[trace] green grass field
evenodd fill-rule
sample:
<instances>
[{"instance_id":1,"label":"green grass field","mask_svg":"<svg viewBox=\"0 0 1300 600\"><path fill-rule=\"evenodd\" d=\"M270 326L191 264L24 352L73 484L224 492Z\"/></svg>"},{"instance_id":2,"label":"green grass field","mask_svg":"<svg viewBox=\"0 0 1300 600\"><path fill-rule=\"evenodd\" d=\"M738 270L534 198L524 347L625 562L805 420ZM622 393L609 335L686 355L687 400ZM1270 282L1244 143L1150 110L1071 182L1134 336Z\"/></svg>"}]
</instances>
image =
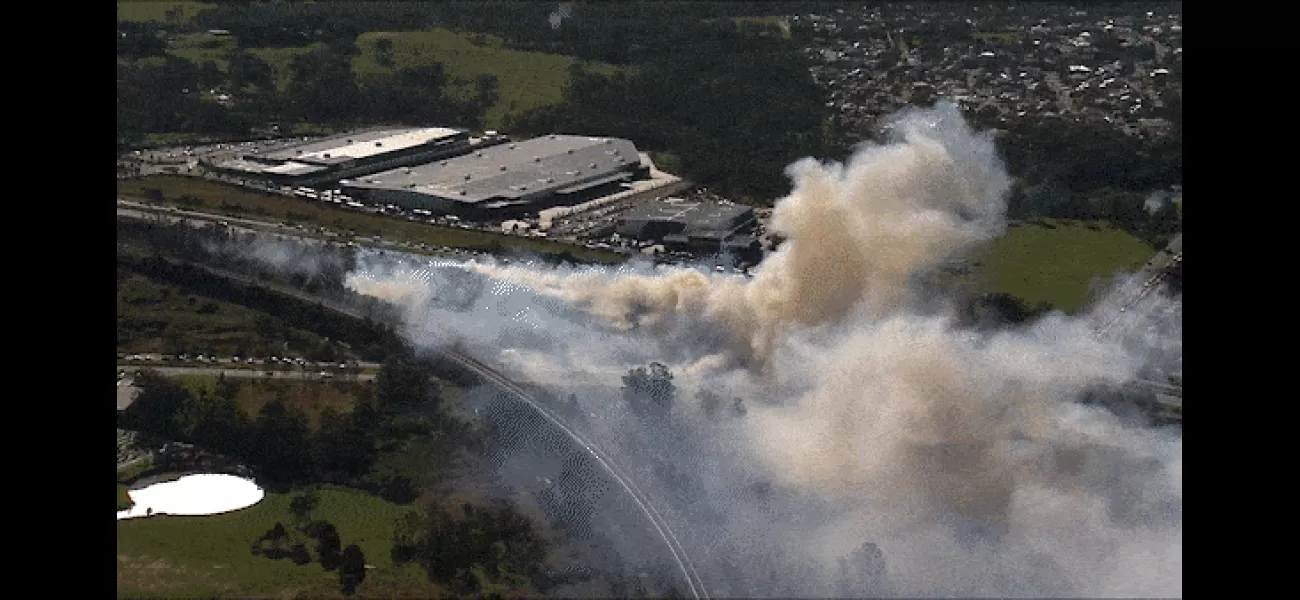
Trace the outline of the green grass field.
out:
<instances>
[{"instance_id":1,"label":"green grass field","mask_svg":"<svg viewBox=\"0 0 1300 600\"><path fill-rule=\"evenodd\" d=\"M194 294L180 288L153 281L140 274L128 273L117 283L118 305L117 328L119 353L162 353L195 352L214 353L222 356L279 354L283 352L284 338L268 337L259 330L258 317L261 313L246 307ZM310 349L319 347L325 341L315 334L297 329L287 329L286 335L291 353L304 354Z\"/></svg>"},{"instance_id":2,"label":"green grass field","mask_svg":"<svg viewBox=\"0 0 1300 600\"><path fill-rule=\"evenodd\" d=\"M438 28L430 31L406 32L368 32L358 37L357 44L363 53L353 59L353 68L359 77L372 73L386 73L396 69L429 64L432 60L442 63L452 81L462 79L465 83L456 90L458 97L470 97L473 93L475 79L482 73L491 73L498 78L500 99L484 116L489 129L499 129L505 114L517 114L536 107L559 103L568 80L568 69L575 59L569 56L513 50L504 47L501 40L492 36L457 33L446 29ZM381 39L390 39L393 44L393 69L380 66L376 60L375 43ZM589 70L604 74L613 74L617 67L602 63L590 63ZM480 38L483 45L476 45L473 38Z\"/></svg>"},{"instance_id":3,"label":"green grass field","mask_svg":"<svg viewBox=\"0 0 1300 600\"><path fill-rule=\"evenodd\" d=\"M1022 32L1018 30L1005 30L1007 31L985 32L976 32L972 33L972 37L977 40L999 42L1008 44L1018 42L1022 35Z\"/></svg>"},{"instance_id":4,"label":"green grass field","mask_svg":"<svg viewBox=\"0 0 1300 600\"><path fill-rule=\"evenodd\" d=\"M1032 305L1044 302L1061 311L1074 312L1083 307L1095 282L1109 283L1118 270L1133 272L1153 256L1157 251L1132 235L1103 223L1059 222L1044 218L1045 225L1023 224L1010 227L1006 234L979 252L974 260L982 265L975 269L981 291L1009 293Z\"/></svg>"},{"instance_id":5,"label":"green grass field","mask_svg":"<svg viewBox=\"0 0 1300 600\"><path fill-rule=\"evenodd\" d=\"M163 175L118 182L118 194L142 201L146 188L157 188L163 191L166 203L176 205L176 199L186 194L197 199L183 208L213 213L324 227L338 231L353 231L354 235L366 237L379 235L388 240L472 249L491 250L496 243L505 248L515 248L522 251L549 254L568 252L580 259L613 264L624 261L623 255L559 242L473 230L444 227L333 208L319 202L251 191L236 186L188 177Z\"/></svg>"},{"instance_id":6,"label":"green grass field","mask_svg":"<svg viewBox=\"0 0 1300 600\"><path fill-rule=\"evenodd\" d=\"M294 518L288 509L292 494L268 493L262 501L247 509L228 514L197 517L159 517L118 521L118 597L341 597L337 572L325 572L316 561L299 567L287 559L274 560L250 553L250 544L278 522L293 530ZM340 489L321 489L319 506L312 512L312 518L330 521L337 527L343 545L358 544L372 568L358 591L358 597L435 597L441 590L428 583L422 570L410 564L395 568L389 555L395 520L411 509L357 491ZM314 542L307 543L315 559Z\"/></svg>"},{"instance_id":7,"label":"green grass field","mask_svg":"<svg viewBox=\"0 0 1300 600\"><path fill-rule=\"evenodd\" d=\"M731 20L738 24L748 23L776 25L780 30L784 39L790 39L790 29L786 17L778 15L769 15L767 16L753 16L735 17Z\"/></svg>"},{"instance_id":8,"label":"green grass field","mask_svg":"<svg viewBox=\"0 0 1300 600\"><path fill-rule=\"evenodd\" d=\"M216 8L215 4L196 2L174 2L150 0L137 0L117 3L117 21L135 21L142 22L149 21L163 23L169 23L168 12L175 8L181 9L178 14L180 23L191 22L198 13L205 9Z\"/></svg>"},{"instance_id":9,"label":"green grass field","mask_svg":"<svg viewBox=\"0 0 1300 600\"><path fill-rule=\"evenodd\" d=\"M277 398L283 398L288 406L301 412L306 417L308 426L314 431L319 428L321 414L328 409L344 414L350 413L356 403L356 398L361 386L369 386L370 382L340 382L334 381L233 379L238 385L235 401L240 410L251 419L255 419L263 407ZM178 375L173 379L192 393L214 393L217 377L208 375Z\"/></svg>"},{"instance_id":10,"label":"green grass field","mask_svg":"<svg viewBox=\"0 0 1300 600\"><path fill-rule=\"evenodd\" d=\"M505 115L561 102L569 78L568 69L575 59L568 56L507 49L499 38L460 33L439 28L428 31L393 32L369 32L358 36L357 43L362 55L353 58L353 69L359 79L371 74L388 73L405 68L438 62L443 64L453 84L450 92L454 97L467 98L474 94L474 82L481 73L491 73L499 79L499 102L487 110L485 121L488 129L499 129ZM227 68L226 54L235 44L234 38L203 33L186 34L177 40L169 53L197 62L213 60L223 72ZM285 48L249 48L250 52L269 64L275 74L277 88L284 92L291 79L290 63L295 56L312 51L316 46ZM380 38L393 41L393 67L380 66L376 58L375 44ZM604 63L589 63L589 70L611 75L618 68ZM474 39L481 39L482 45L475 44Z\"/></svg>"}]
</instances>

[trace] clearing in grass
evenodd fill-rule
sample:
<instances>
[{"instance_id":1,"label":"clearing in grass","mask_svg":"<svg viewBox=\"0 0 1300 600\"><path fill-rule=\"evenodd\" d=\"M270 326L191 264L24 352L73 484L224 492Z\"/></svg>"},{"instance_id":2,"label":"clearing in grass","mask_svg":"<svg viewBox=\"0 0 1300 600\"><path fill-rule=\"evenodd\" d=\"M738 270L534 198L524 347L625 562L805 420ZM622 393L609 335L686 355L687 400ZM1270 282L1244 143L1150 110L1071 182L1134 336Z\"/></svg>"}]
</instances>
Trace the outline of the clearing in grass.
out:
<instances>
[{"instance_id":1,"label":"clearing in grass","mask_svg":"<svg viewBox=\"0 0 1300 600\"><path fill-rule=\"evenodd\" d=\"M1011 226L1004 236L992 242L975 257L979 286L984 293L1009 293L1032 305L1047 303L1053 308L1069 313L1077 312L1089 301L1092 291L1110 284L1118 272L1133 272L1154 256L1157 250L1128 233L1104 223L1089 223L1044 219L1038 222Z\"/></svg>"},{"instance_id":2,"label":"clearing in grass","mask_svg":"<svg viewBox=\"0 0 1300 600\"><path fill-rule=\"evenodd\" d=\"M507 49L503 45L502 40L493 36L453 32L446 29L436 28L429 31L407 32L371 32L360 35L356 43L363 53L353 59L353 69L359 77L373 73L388 73L405 68L438 62L442 64L453 84L450 96L467 98L473 95L475 81L480 74L489 73L497 77L499 101L487 110L485 121L488 128L499 129L506 114L516 115L533 108L560 103L569 78L569 69L575 60L572 56ZM381 39L392 40L392 68L381 66L377 60L376 43ZM618 67L604 63L586 63L587 70L606 75L612 75Z\"/></svg>"},{"instance_id":3,"label":"clearing in grass","mask_svg":"<svg viewBox=\"0 0 1300 600\"><path fill-rule=\"evenodd\" d=\"M316 560L315 543L297 530L298 523L289 506L294 494L267 493L261 502L246 509L226 514L196 517L166 516L118 521L118 595L132 597L233 597L278 596L341 597L337 572L326 572ZM309 518L327 521L336 526L343 545L357 544L363 551L367 564L373 566L358 593L358 597L436 597L441 592L416 565L393 566L390 553L395 521L410 509L355 490L320 488L319 502ZM287 558L273 559L251 553L252 543L279 522L301 541L306 541L314 562L299 566Z\"/></svg>"}]
</instances>

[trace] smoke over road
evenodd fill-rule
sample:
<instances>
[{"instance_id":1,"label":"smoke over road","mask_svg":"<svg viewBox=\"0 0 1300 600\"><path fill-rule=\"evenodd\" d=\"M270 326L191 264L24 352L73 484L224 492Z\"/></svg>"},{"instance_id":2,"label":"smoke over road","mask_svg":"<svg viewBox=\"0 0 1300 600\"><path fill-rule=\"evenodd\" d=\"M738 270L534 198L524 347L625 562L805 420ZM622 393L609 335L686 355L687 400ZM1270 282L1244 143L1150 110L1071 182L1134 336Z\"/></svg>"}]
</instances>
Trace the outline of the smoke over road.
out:
<instances>
[{"instance_id":1,"label":"smoke over road","mask_svg":"<svg viewBox=\"0 0 1300 600\"><path fill-rule=\"evenodd\" d=\"M826 596L883 593L910 596L1181 596L1181 436L1173 431L1137 426L1071 400L1093 386L1129 382L1145 364L1141 344L1099 340L1085 319L1053 314L1021 330L977 334L957 327L951 311L920 309L936 303L914 284L917 276L1003 231L1008 180L988 135L971 131L951 104L899 115L889 144L861 148L843 165L804 160L789 168L794 191L776 204L771 227L788 241L747 279L682 267L627 266L615 269L548 267L539 264L441 263L363 255L347 278L348 287L404 306L409 338L428 349L459 342L518 377L577 398L593 436L657 486L667 515L686 525L683 544L711 548L714 595ZM648 423L629 412L619 390L621 375L652 360L667 364L675 375L676 401L666 423ZM865 583L839 562L867 541L883 553L884 573ZM704 393L743 400L743 410L707 412L700 401Z\"/></svg>"}]
</instances>

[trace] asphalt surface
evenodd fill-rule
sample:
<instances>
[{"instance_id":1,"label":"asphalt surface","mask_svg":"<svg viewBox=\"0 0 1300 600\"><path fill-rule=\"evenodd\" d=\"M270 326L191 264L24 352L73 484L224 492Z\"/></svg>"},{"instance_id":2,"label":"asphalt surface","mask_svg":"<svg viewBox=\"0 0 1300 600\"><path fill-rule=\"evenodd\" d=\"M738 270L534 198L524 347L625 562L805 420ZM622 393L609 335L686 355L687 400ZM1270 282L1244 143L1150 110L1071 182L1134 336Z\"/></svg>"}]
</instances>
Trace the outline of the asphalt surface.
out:
<instances>
[{"instance_id":1,"label":"asphalt surface","mask_svg":"<svg viewBox=\"0 0 1300 600\"><path fill-rule=\"evenodd\" d=\"M118 368L125 370L153 370L165 376L190 375L209 375L213 376L222 375L235 378L279 379L359 381L373 381L377 375L371 373L353 374L333 374L327 371L315 370L301 370L296 367L292 370L281 371L277 369L228 369L204 367L163 367L126 365L119 363Z\"/></svg>"},{"instance_id":2,"label":"asphalt surface","mask_svg":"<svg viewBox=\"0 0 1300 600\"><path fill-rule=\"evenodd\" d=\"M1166 270L1182 260L1181 233L1168 246L1154 257L1137 272L1127 285L1115 290L1099 303L1092 313L1095 329L1099 336L1121 335L1126 329L1137 326L1149 312L1142 309L1147 308L1154 308L1152 301L1159 297Z\"/></svg>"},{"instance_id":3,"label":"asphalt surface","mask_svg":"<svg viewBox=\"0 0 1300 600\"><path fill-rule=\"evenodd\" d=\"M573 425L538 403L536 399L523 388L496 370L455 348L441 350L444 357L479 376L482 380L539 414L595 459L615 483L626 492L637 508L646 518L679 569L692 598L709 598L708 593L700 576L696 573L694 564L669 523L625 471L615 464L602 449L577 431ZM288 286L274 284L243 275L201 265L195 265L215 274L269 289L321 305L334 311L357 318L367 316L363 310L314 295ZM251 376L238 373L262 373L262 371L234 370L181 367L175 368L163 368L157 369L165 374L206 374L223 371L230 376ZM286 375L275 374L275 378L290 378Z\"/></svg>"}]
</instances>

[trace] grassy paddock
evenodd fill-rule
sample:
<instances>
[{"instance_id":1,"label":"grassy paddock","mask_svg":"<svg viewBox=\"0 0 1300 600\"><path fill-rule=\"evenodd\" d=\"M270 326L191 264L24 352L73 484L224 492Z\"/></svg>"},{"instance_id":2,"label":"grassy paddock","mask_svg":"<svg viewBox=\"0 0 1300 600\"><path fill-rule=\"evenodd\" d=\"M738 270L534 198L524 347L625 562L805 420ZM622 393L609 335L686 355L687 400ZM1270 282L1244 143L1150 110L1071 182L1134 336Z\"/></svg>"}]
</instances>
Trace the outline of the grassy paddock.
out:
<instances>
[{"instance_id":1,"label":"grassy paddock","mask_svg":"<svg viewBox=\"0 0 1300 600\"><path fill-rule=\"evenodd\" d=\"M270 597L341 597L337 572L325 572L315 560L314 542L307 542L313 553L313 563L297 567L288 559L275 560L251 554L250 544L279 521L288 529L297 529L288 507L293 495L270 493L258 505L229 514L198 517L159 517L118 521L118 597ZM359 597L436 597L441 590L428 583L421 569L411 566L394 567L389 556L395 519L411 509L350 489L321 489L319 506L312 512L312 518L326 520L336 525L343 545L356 544L363 550L367 564L374 566L358 591Z\"/></svg>"},{"instance_id":2,"label":"grassy paddock","mask_svg":"<svg viewBox=\"0 0 1300 600\"><path fill-rule=\"evenodd\" d=\"M281 350L285 338L268 336L259 330L258 319L259 312L243 306L191 293L178 287L157 282L137 273L128 273L117 282L118 304L118 351L126 353L167 353L187 351L213 353L221 355L263 355ZM286 327L290 351L301 354L324 343L323 339L310 332Z\"/></svg>"},{"instance_id":3,"label":"grassy paddock","mask_svg":"<svg viewBox=\"0 0 1300 600\"><path fill-rule=\"evenodd\" d=\"M516 114L540 106L556 104L562 101L564 88L568 82L568 69L575 59L571 56L513 50L504 47L501 40L493 36L459 33L440 28L427 31L407 32L368 32L358 37L357 44L363 53L353 59L353 69L360 76L373 73L387 73L397 69L430 64L435 61L443 64L452 82L461 79L466 83L454 87L453 93L460 97L470 97L473 93L475 80L481 73L491 73L499 79L499 102L487 110L485 121L489 129L499 129L505 114ZM393 44L393 69L382 67L376 60L375 43L381 39L390 39ZM604 74L612 74L617 67L603 63L590 63L590 70ZM481 40L482 44L476 44L475 39Z\"/></svg>"},{"instance_id":4,"label":"grassy paddock","mask_svg":"<svg viewBox=\"0 0 1300 600\"><path fill-rule=\"evenodd\" d=\"M301 411L313 432L319 428L321 414L328 409L344 414L350 413L354 406L359 388L370 383L361 383L305 380L275 380L241 379L232 379L238 386L235 401L240 410L250 418L256 418L262 407L278 398L283 398L287 406ZM210 375L178 375L174 379L193 394L211 394L215 392L217 377Z\"/></svg>"},{"instance_id":5,"label":"grassy paddock","mask_svg":"<svg viewBox=\"0 0 1300 600\"><path fill-rule=\"evenodd\" d=\"M1010 44L1018 42L1022 36L1022 32L1017 30L1005 30L1007 31L985 32L976 32L972 33L972 37L977 40L998 42Z\"/></svg>"},{"instance_id":6,"label":"grassy paddock","mask_svg":"<svg viewBox=\"0 0 1300 600\"><path fill-rule=\"evenodd\" d=\"M580 259L609 263L623 262L624 257L616 253L593 250L584 247L547 240L432 225L340 209L317 202L248 190L232 185L181 176L155 176L118 182L118 194L143 200L146 188L162 189L167 203L172 204L182 195L192 196L197 200L184 208L205 212L324 227L338 231L352 231L355 235L367 237L377 235L389 240L472 249L489 250L496 244L521 251L546 254L570 253Z\"/></svg>"},{"instance_id":7,"label":"grassy paddock","mask_svg":"<svg viewBox=\"0 0 1300 600\"><path fill-rule=\"evenodd\" d=\"M1088 300L1090 291L1096 283L1108 284L1119 270L1133 272L1153 256L1156 250L1129 234L1106 223L1095 224L1093 230L1088 223L1045 219L1040 223L1013 225L1004 236L992 242L977 255L979 285L984 292L998 292L1011 294L1031 304L1046 302L1056 309L1071 313L1078 311Z\"/></svg>"},{"instance_id":8,"label":"grassy paddock","mask_svg":"<svg viewBox=\"0 0 1300 600\"><path fill-rule=\"evenodd\" d=\"M117 2L117 21L128 21L168 23L168 12L175 8L179 8L180 23L191 23L200 11L218 7L214 4L195 2L173 2L149 0Z\"/></svg>"}]
</instances>

